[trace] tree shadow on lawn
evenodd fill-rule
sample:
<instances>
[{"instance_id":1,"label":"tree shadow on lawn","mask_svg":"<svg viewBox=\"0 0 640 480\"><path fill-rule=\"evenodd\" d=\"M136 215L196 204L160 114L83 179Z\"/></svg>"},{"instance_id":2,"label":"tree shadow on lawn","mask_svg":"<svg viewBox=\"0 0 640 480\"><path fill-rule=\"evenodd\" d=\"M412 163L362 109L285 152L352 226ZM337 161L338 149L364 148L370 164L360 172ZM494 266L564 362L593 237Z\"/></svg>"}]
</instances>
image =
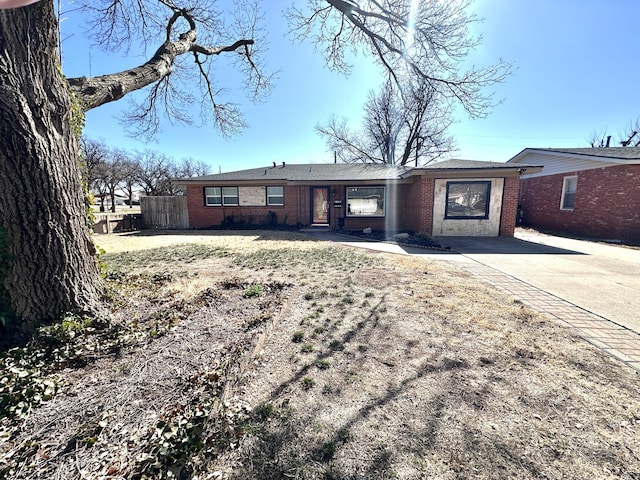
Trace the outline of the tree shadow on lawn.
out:
<instances>
[{"instance_id":1,"label":"tree shadow on lawn","mask_svg":"<svg viewBox=\"0 0 640 480\"><path fill-rule=\"evenodd\" d=\"M246 443L240 453L242 466L241 477L268 480L287 478L319 478L341 480L398 478L398 469L427 457L439 455L442 460L442 450L450 448L450 458L441 465L449 473L464 474L464 452L457 452L455 445L442 445L452 430L473 430L475 426L460 423L452 427L456 409L481 411L492 396L488 378L486 384L469 395L459 393L468 389L463 373L471 367L467 360L458 358L442 350L435 351L400 376L391 371L387 383L372 386L356 380L344 373L318 396L315 387L305 388L304 383L320 362L330 362L338 368L340 358L349 352L338 347L320 353L271 391L268 403L270 413L269 418L251 418L248 423ZM369 311L368 317L340 336L340 345L371 345L390 326L384 324L379 314L384 308L384 298ZM521 456L517 448L502 443L499 448L506 470L533 477L540 475L537 467ZM367 372L372 358L350 359L348 372ZM464 444L464 440L456 438L458 446ZM401 476L405 478L423 478L419 476Z\"/></svg>"}]
</instances>

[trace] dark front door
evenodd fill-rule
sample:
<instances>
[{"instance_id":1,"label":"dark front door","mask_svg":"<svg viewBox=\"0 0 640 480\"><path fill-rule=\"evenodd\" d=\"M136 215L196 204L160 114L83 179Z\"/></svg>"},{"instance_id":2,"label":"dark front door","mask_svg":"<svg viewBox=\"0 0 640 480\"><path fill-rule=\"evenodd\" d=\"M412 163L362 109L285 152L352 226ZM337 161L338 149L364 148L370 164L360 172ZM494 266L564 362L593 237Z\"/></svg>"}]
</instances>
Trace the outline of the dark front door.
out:
<instances>
[{"instance_id":1,"label":"dark front door","mask_svg":"<svg viewBox=\"0 0 640 480\"><path fill-rule=\"evenodd\" d=\"M311 189L312 199L312 224L329 224L329 187L314 187Z\"/></svg>"}]
</instances>

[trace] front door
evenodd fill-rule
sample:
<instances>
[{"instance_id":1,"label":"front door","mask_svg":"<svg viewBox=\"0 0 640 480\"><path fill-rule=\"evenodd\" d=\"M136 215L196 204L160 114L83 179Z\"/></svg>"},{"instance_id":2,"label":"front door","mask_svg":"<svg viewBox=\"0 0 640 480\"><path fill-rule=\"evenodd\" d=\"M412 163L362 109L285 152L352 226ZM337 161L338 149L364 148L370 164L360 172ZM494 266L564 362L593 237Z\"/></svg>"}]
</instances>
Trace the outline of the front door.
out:
<instances>
[{"instance_id":1,"label":"front door","mask_svg":"<svg viewBox=\"0 0 640 480\"><path fill-rule=\"evenodd\" d=\"M311 191L312 197L312 213L311 217L312 223L316 225L321 224L329 224L329 187L312 187Z\"/></svg>"}]
</instances>

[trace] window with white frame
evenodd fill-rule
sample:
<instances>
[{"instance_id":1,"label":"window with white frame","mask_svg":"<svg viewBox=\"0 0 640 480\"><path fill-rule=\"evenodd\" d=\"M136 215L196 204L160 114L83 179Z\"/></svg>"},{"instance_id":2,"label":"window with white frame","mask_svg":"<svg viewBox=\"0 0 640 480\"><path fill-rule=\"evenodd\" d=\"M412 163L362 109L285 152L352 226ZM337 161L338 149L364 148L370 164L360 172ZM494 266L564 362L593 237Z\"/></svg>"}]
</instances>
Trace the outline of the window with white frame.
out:
<instances>
[{"instance_id":1,"label":"window with white frame","mask_svg":"<svg viewBox=\"0 0 640 480\"><path fill-rule=\"evenodd\" d=\"M445 219L489 219L489 209L491 181L468 181L454 182L447 182L446 194L447 202L445 212Z\"/></svg>"},{"instance_id":2,"label":"window with white frame","mask_svg":"<svg viewBox=\"0 0 640 480\"><path fill-rule=\"evenodd\" d=\"M347 216L385 216L385 187L379 186L366 186L362 187L346 187Z\"/></svg>"},{"instance_id":3,"label":"window with white frame","mask_svg":"<svg viewBox=\"0 0 640 480\"><path fill-rule=\"evenodd\" d=\"M272 206L280 206L284 205L284 186L266 186L267 205Z\"/></svg>"},{"instance_id":4,"label":"window with white frame","mask_svg":"<svg viewBox=\"0 0 640 480\"><path fill-rule=\"evenodd\" d=\"M239 204L238 187L205 187L205 206L235 206Z\"/></svg>"},{"instance_id":5,"label":"window with white frame","mask_svg":"<svg viewBox=\"0 0 640 480\"><path fill-rule=\"evenodd\" d=\"M575 199L577 188L577 184L578 176L569 176L563 178L563 186L560 209L563 210L574 210Z\"/></svg>"}]
</instances>

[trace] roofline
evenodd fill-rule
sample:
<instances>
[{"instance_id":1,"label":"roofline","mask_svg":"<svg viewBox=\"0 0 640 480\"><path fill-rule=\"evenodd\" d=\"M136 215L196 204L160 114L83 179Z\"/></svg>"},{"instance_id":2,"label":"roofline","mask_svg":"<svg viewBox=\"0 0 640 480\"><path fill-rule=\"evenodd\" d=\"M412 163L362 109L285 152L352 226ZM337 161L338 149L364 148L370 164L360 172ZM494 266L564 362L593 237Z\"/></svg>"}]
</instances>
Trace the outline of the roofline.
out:
<instances>
[{"instance_id":1,"label":"roofline","mask_svg":"<svg viewBox=\"0 0 640 480\"><path fill-rule=\"evenodd\" d=\"M262 179L257 178L249 179L221 179L196 177L190 178L172 179L173 183L180 185L206 185L214 183L220 185L257 184L269 184L310 185L323 183L347 184L356 182L360 183L365 182L389 182L404 183L411 177L418 176L441 177L445 174L451 177L471 176L476 177L481 176L485 177L508 174L519 175L542 172L543 166L535 165L508 165L504 162L492 167L441 168L431 167L414 167L402 172L398 172L397 176L388 178L352 179L319 178L311 180L292 180L285 177Z\"/></svg>"},{"instance_id":2,"label":"roofline","mask_svg":"<svg viewBox=\"0 0 640 480\"><path fill-rule=\"evenodd\" d=\"M433 167L425 168L416 168L406 172L405 176L413 176L417 175L430 176L435 176L431 174L439 174L446 173L450 177L453 173L456 176L460 176L469 175L478 176L478 174L484 174L481 176L493 176L486 174L491 172L510 173L519 175L541 172L544 166L536 165L522 165L510 166L481 167L465 168L437 168Z\"/></svg>"},{"instance_id":3,"label":"roofline","mask_svg":"<svg viewBox=\"0 0 640 480\"><path fill-rule=\"evenodd\" d=\"M640 159L627 158L615 156L591 155L587 153L582 153L559 151L561 150L534 148L525 148L520 152L506 162L507 163L517 163L529 154L532 153L537 153L545 155L567 158L573 158L578 157L594 161L621 164L631 164L640 163Z\"/></svg>"}]
</instances>

